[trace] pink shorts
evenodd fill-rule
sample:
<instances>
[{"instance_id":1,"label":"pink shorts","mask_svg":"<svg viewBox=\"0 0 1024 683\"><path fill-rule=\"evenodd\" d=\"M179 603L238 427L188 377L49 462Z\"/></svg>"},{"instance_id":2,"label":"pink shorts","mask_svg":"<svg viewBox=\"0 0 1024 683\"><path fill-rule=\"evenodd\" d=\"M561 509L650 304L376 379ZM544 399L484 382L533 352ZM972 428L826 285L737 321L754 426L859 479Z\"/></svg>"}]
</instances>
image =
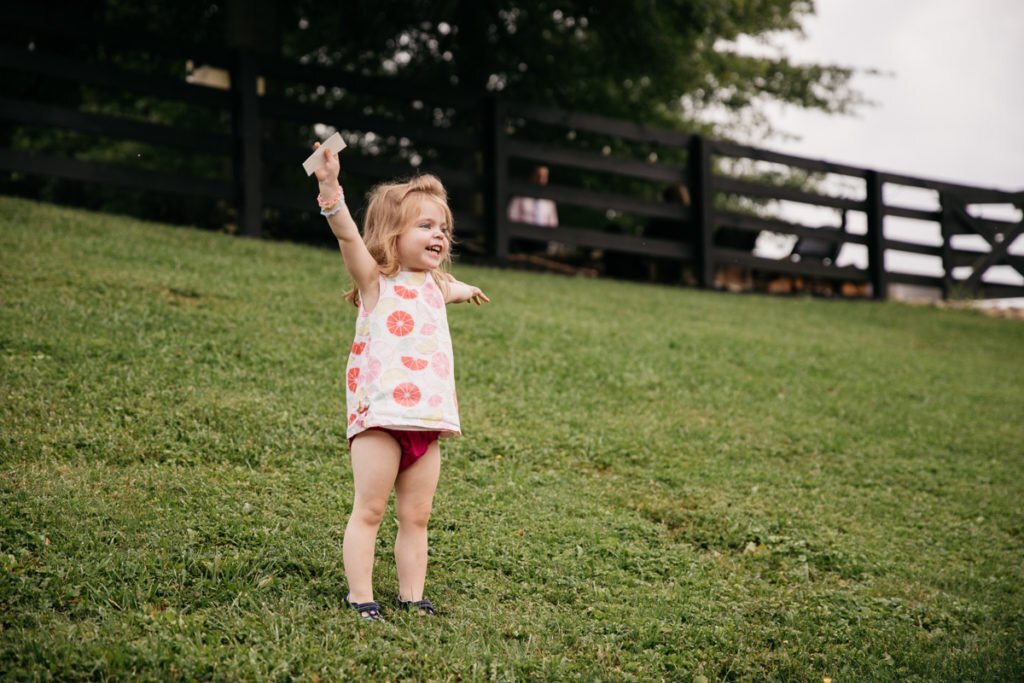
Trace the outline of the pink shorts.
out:
<instances>
[{"instance_id":1,"label":"pink shorts","mask_svg":"<svg viewBox=\"0 0 1024 683\"><path fill-rule=\"evenodd\" d=\"M434 441L438 440L440 436L440 431L400 430L391 429L380 427L372 427L371 429L384 432L394 438L401 448L401 459L399 465L399 471L403 471L414 464L418 459L424 455ZM350 448L355 437L348 439Z\"/></svg>"}]
</instances>

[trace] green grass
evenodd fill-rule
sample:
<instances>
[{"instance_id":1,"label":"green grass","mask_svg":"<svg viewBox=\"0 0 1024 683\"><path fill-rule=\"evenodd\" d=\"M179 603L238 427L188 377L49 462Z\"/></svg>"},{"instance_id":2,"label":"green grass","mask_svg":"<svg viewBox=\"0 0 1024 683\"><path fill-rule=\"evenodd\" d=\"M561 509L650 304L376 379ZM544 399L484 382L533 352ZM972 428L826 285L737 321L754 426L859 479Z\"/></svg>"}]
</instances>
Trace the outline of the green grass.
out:
<instances>
[{"instance_id":1,"label":"green grass","mask_svg":"<svg viewBox=\"0 0 1024 683\"><path fill-rule=\"evenodd\" d=\"M387 624L364 624L339 606L345 591L340 545L352 493L344 436L343 374L355 311L343 302L343 260L331 250L255 241L0 198L0 345L2 408L0 478L0 675L11 679L592 680L1021 680L1024 676L1024 325L979 314L875 303L744 296L463 267L455 272L492 296L490 307L450 307L465 437L444 445L444 465L432 523L428 594L445 613L433 621L394 614ZM389 604L398 590L391 553L395 524L389 516L381 531L376 576L378 599Z\"/></svg>"}]
</instances>

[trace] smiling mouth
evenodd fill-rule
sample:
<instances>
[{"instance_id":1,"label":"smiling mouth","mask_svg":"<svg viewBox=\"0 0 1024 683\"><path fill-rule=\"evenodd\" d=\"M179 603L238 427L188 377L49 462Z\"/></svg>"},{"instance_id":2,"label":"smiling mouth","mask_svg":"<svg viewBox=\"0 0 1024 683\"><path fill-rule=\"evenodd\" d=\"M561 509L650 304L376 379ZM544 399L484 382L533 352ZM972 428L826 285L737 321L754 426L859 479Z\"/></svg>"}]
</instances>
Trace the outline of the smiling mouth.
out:
<instances>
[{"instance_id":1,"label":"smiling mouth","mask_svg":"<svg viewBox=\"0 0 1024 683\"><path fill-rule=\"evenodd\" d=\"M432 245L432 246L426 248L427 251L434 253L438 255L441 255L442 251L442 247L438 245Z\"/></svg>"}]
</instances>

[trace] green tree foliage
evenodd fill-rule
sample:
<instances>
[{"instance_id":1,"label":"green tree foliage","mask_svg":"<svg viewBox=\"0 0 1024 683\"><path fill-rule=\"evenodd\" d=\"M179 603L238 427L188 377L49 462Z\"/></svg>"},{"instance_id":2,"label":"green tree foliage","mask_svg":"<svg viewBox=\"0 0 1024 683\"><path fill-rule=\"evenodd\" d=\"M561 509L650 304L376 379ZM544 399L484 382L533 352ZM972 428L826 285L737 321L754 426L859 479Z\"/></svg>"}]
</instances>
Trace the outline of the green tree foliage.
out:
<instances>
[{"instance_id":1,"label":"green tree foliage","mask_svg":"<svg viewBox=\"0 0 1024 683\"><path fill-rule=\"evenodd\" d=\"M106 27L109 35L127 35L136 30L171 41L181 40L200 45L255 46L262 52L363 77L387 76L415 86L416 93L435 93L426 104L357 90L268 79L267 96L331 108L333 122L368 116L400 120L403 126L479 126L480 114L446 99L446 93L497 94L512 100L619 117L643 123L718 136L736 136L752 118L760 123L756 142L771 130L757 114L771 100L834 113L846 112L862 100L850 87L851 70L837 66L795 63L783 56L752 56L737 50L735 41L744 36L767 41L786 32L800 32L801 21L815 10L812 0L478 0L377 0L370 2L200 0L142 3L131 0L83 0L77 3L43 1L35 11ZM118 89L16 73L7 73L0 94L66 108L225 135L231 133L231 113ZM231 178L230 162L222 156L56 129L27 122L0 125L4 146L37 154L70 157L153 171L167 171L198 178ZM38 176L22 175L8 179L0 190L107 210L119 210L174 222L219 226L232 223L232 202L134 192L101 185L86 187ZM173 81L185 77L186 66L178 51L138 42L128 47L92 40L68 40L66 34L10 28L1 31L5 44ZM473 152L421 147L397 134L349 141L377 161L406 166L422 163L472 172L479 166ZM634 149L621 141L582 136L572 139L573 148L678 163L667 150ZM315 136L313 122L266 121L263 135L278 145L301 149ZM614 178L560 176L559 182L656 198L661 190ZM268 164L264 184L282 190L298 190L305 178ZM303 222L283 214L269 219L291 237ZM352 182L355 197L375 178L370 176Z\"/></svg>"},{"instance_id":2,"label":"green tree foliage","mask_svg":"<svg viewBox=\"0 0 1024 683\"><path fill-rule=\"evenodd\" d=\"M475 91L498 91L516 100L605 114L664 126L724 134L734 130L743 115L772 100L833 113L844 113L862 101L849 85L851 69L832 65L794 63L785 56L752 56L738 52L733 42L743 35L763 40L788 32L800 32L801 20L814 12L813 0L556 0L460 2L449 0L354 3L341 7L306 0L280 9L284 51L290 56L336 66L367 75L398 74L422 83L455 85ZM716 117L725 124L710 128L704 115L712 108L727 115Z\"/></svg>"}]
</instances>

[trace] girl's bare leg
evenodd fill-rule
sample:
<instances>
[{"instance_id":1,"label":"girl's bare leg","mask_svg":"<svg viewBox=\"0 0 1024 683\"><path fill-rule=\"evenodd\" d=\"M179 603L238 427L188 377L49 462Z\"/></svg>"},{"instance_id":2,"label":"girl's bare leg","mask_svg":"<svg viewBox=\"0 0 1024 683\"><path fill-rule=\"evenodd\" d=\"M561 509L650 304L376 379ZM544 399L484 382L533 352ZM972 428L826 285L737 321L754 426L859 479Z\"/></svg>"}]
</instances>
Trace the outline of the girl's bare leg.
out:
<instances>
[{"instance_id":1,"label":"girl's bare leg","mask_svg":"<svg viewBox=\"0 0 1024 683\"><path fill-rule=\"evenodd\" d=\"M427 527L432 507L433 496L438 482L441 462L439 441L435 441L417 462L399 474L395 483L397 512L399 528L395 544L395 556L399 581L399 595L402 600L415 601L423 599L428 556L428 546Z\"/></svg>"},{"instance_id":2,"label":"girl's bare leg","mask_svg":"<svg viewBox=\"0 0 1024 683\"><path fill-rule=\"evenodd\" d=\"M372 577L376 537L392 489L395 484L400 458L400 447L393 437L379 430L368 430L354 437L351 447L351 456L355 493L352 511L345 532L343 544L343 557L349 592L348 599L352 602L361 603L373 600Z\"/></svg>"}]
</instances>

